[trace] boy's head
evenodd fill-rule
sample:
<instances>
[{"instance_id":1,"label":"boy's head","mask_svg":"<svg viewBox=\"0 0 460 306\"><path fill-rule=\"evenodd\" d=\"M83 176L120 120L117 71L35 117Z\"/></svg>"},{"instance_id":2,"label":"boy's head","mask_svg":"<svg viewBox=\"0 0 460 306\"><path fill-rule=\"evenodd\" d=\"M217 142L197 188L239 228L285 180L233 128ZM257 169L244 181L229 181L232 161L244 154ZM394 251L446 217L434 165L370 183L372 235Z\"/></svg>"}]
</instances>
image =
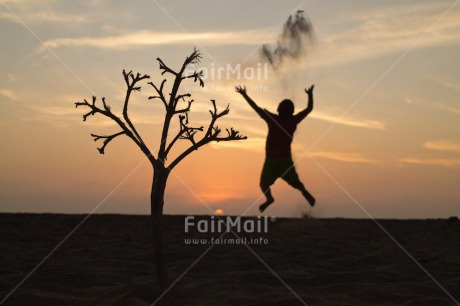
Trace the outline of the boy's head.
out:
<instances>
[{"instance_id":1,"label":"boy's head","mask_svg":"<svg viewBox=\"0 0 460 306\"><path fill-rule=\"evenodd\" d=\"M285 118L291 117L293 115L294 111L294 105L292 101L288 99L284 99L286 100L281 101L279 105L277 110L280 117Z\"/></svg>"}]
</instances>

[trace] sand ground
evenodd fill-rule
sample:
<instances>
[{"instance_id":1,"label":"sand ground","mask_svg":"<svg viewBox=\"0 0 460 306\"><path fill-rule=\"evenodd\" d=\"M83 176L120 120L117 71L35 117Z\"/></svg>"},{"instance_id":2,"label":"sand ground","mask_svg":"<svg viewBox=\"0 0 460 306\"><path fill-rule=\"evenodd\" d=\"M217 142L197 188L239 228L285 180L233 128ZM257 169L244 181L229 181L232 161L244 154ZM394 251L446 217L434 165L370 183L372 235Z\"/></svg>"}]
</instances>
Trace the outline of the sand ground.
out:
<instances>
[{"instance_id":1,"label":"sand ground","mask_svg":"<svg viewBox=\"0 0 460 306\"><path fill-rule=\"evenodd\" d=\"M5 301L3 305L150 305L156 301L156 305L401 305L456 305L460 299L460 222L443 220L378 220L381 224L410 255L406 254L388 235L371 220L319 219L279 219L269 222L269 233L248 235L241 232L240 237L266 238L269 244L249 245L197 245L184 243L186 238L209 238L219 234L184 233L184 216L165 216L165 239L169 276L173 282L189 269L157 302L164 290L154 283L150 238L150 225L148 216L93 215L67 240ZM0 300L9 294L85 216L81 215L21 214L0 214ZM236 238L231 232L221 238ZM416 264L411 255L423 268Z\"/></svg>"}]
</instances>

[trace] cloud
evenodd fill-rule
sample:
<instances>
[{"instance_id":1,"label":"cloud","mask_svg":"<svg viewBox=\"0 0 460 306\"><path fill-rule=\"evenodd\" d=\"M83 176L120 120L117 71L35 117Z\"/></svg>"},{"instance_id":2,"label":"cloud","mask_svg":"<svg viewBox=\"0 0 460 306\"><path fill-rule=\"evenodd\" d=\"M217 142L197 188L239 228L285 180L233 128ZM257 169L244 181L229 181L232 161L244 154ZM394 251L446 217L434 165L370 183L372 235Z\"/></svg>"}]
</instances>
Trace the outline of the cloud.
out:
<instances>
[{"instance_id":1,"label":"cloud","mask_svg":"<svg viewBox=\"0 0 460 306\"><path fill-rule=\"evenodd\" d=\"M2 0L1 2L4 4L28 4L36 2L36 0ZM43 4L45 2L51 2L54 0L42 0L41 3Z\"/></svg>"},{"instance_id":2,"label":"cloud","mask_svg":"<svg viewBox=\"0 0 460 306\"><path fill-rule=\"evenodd\" d=\"M460 143L449 140L438 140L434 141L429 141L424 143L423 146L426 148L434 150L448 151L455 152L459 152L460 154Z\"/></svg>"},{"instance_id":3,"label":"cloud","mask_svg":"<svg viewBox=\"0 0 460 306\"><path fill-rule=\"evenodd\" d=\"M436 83L437 84L449 89L454 89L452 90L460 91L460 83L456 83L449 79L447 79L444 77L436 76L438 77L436 77L432 75L424 75L425 78Z\"/></svg>"},{"instance_id":4,"label":"cloud","mask_svg":"<svg viewBox=\"0 0 460 306\"><path fill-rule=\"evenodd\" d=\"M11 21L20 23L19 22L19 20L17 20L17 19L13 14L5 12L0 12L0 20L7 20Z\"/></svg>"},{"instance_id":5,"label":"cloud","mask_svg":"<svg viewBox=\"0 0 460 306\"><path fill-rule=\"evenodd\" d=\"M456 108L448 105L442 104L438 104L438 108L442 110L457 114L460 114L460 108Z\"/></svg>"},{"instance_id":6,"label":"cloud","mask_svg":"<svg viewBox=\"0 0 460 306\"><path fill-rule=\"evenodd\" d=\"M449 4L434 3L430 5L409 5L386 8L373 8L367 11L360 11L351 16L353 24L351 28L349 17L342 25L343 30L318 35L318 51L315 60L307 64L314 66L341 64L370 59L391 54L403 52L412 46L417 49L443 45L450 45L457 44L460 40L460 10L454 8L437 23L438 19L449 8Z\"/></svg>"},{"instance_id":7,"label":"cloud","mask_svg":"<svg viewBox=\"0 0 460 306\"><path fill-rule=\"evenodd\" d=\"M454 168L460 166L460 158L427 158L409 157L405 158L399 159L399 162L406 164L424 165L441 166L450 168ZM428 141L423 144L423 147L427 149L441 151L456 152L460 153L460 143L455 141L447 140L434 140L432 141Z\"/></svg>"},{"instance_id":8,"label":"cloud","mask_svg":"<svg viewBox=\"0 0 460 306\"><path fill-rule=\"evenodd\" d=\"M406 97L404 97L403 100L406 104L411 104L415 105L416 104L420 104L414 100L414 99Z\"/></svg>"},{"instance_id":9,"label":"cloud","mask_svg":"<svg viewBox=\"0 0 460 306\"><path fill-rule=\"evenodd\" d=\"M54 116L73 116L79 112L74 109L76 108L69 105L68 107L54 106L45 106L38 108L34 109L40 112L46 114Z\"/></svg>"},{"instance_id":10,"label":"cloud","mask_svg":"<svg viewBox=\"0 0 460 306\"><path fill-rule=\"evenodd\" d=\"M107 8L104 9L95 7L95 1L89 1L80 3L81 7L85 7L86 11L83 13L77 13L78 8L74 6L70 7L63 6L58 2L54 0L43 0L39 1L33 0L2 0L3 5L7 10L0 12L0 20L7 20L21 25L24 23L28 25L42 25L47 23L56 26L56 23L69 25L72 26L92 23L100 21L102 17L106 17Z\"/></svg>"},{"instance_id":11,"label":"cloud","mask_svg":"<svg viewBox=\"0 0 460 306\"><path fill-rule=\"evenodd\" d=\"M265 138L259 137L247 137L249 138L245 140L226 142L220 142L216 143L212 141L210 145L214 148L219 149L224 149L231 148L247 150L259 152L263 152L265 148ZM227 133L224 130L223 133ZM244 135L244 131L242 134Z\"/></svg>"},{"instance_id":12,"label":"cloud","mask_svg":"<svg viewBox=\"0 0 460 306\"><path fill-rule=\"evenodd\" d=\"M44 121L53 124L57 124L61 127L72 125L76 122L81 122L83 114L89 113L89 109L82 106L77 108L73 105L70 102L68 106L46 105L30 107L33 112L29 117L24 119L28 121ZM130 117L134 124L138 126L141 125L161 126L160 122L162 122L163 115L155 113L156 112L147 113L140 110L130 111ZM96 114L93 116L89 116L84 123L89 126L100 127L117 127L117 124L112 120L100 114ZM69 99L66 101L79 101L76 99ZM122 113L115 113L115 115L121 117Z\"/></svg>"},{"instance_id":13,"label":"cloud","mask_svg":"<svg viewBox=\"0 0 460 306\"><path fill-rule=\"evenodd\" d=\"M7 75L8 81L12 82L16 82L18 79L16 75L12 73L8 73Z\"/></svg>"},{"instance_id":14,"label":"cloud","mask_svg":"<svg viewBox=\"0 0 460 306\"><path fill-rule=\"evenodd\" d=\"M426 159L420 158L404 158L399 160L399 162L407 164L424 165L444 166L445 167L452 168L460 166L460 159L450 158L424 158Z\"/></svg>"},{"instance_id":15,"label":"cloud","mask_svg":"<svg viewBox=\"0 0 460 306\"><path fill-rule=\"evenodd\" d=\"M22 21L28 24L56 23L62 23L77 24L88 23L92 20L87 15L81 14L78 15L74 14L56 13L49 11L44 11L40 12L37 12L21 14L15 14L7 12L0 12L0 20L8 20L22 25ZM96 18L91 18L94 20Z\"/></svg>"},{"instance_id":16,"label":"cloud","mask_svg":"<svg viewBox=\"0 0 460 306\"><path fill-rule=\"evenodd\" d=\"M136 48L155 45L189 44L194 42L206 45L256 45L262 43L264 30L254 30L223 32L193 32L189 33L179 32L157 32L142 30L123 34L103 37L59 38L45 41L39 51L43 51L47 48L54 49L64 47L91 47L105 49L123 50Z\"/></svg>"},{"instance_id":17,"label":"cloud","mask_svg":"<svg viewBox=\"0 0 460 306\"><path fill-rule=\"evenodd\" d=\"M39 107L37 106L31 106L30 109L31 110L22 120L30 122L45 122L53 126L60 128L65 128L71 126L77 122L81 122L81 115L87 112L87 111L76 110L74 106L70 105L68 107L58 106L53 106L43 105ZM95 120L92 118L88 118L86 124L94 126L110 126L114 124L108 119L100 117Z\"/></svg>"},{"instance_id":18,"label":"cloud","mask_svg":"<svg viewBox=\"0 0 460 306\"><path fill-rule=\"evenodd\" d=\"M386 124L382 121L366 119L355 119L340 117L319 112L320 111L316 111L309 116L313 118L325 121L348 126L372 129L382 130L386 130Z\"/></svg>"},{"instance_id":19,"label":"cloud","mask_svg":"<svg viewBox=\"0 0 460 306\"><path fill-rule=\"evenodd\" d=\"M362 154L356 153L335 152L327 151L315 151L317 152L313 152L309 153L310 156L328 159L338 161L350 163L378 164L381 165L382 163L381 161L363 156Z\"/></svg>"},{"instance_id":20,"label":"cloud","mask_svg":"<svg viewBox=\"0 0 460 306\"><path fill-rule=\"evenodd\" d=\"M11 90L7 89L0 89L0 95L5 97L11 100L16 101L18 100L18 96Z\"/></svg>"}]
</instances>

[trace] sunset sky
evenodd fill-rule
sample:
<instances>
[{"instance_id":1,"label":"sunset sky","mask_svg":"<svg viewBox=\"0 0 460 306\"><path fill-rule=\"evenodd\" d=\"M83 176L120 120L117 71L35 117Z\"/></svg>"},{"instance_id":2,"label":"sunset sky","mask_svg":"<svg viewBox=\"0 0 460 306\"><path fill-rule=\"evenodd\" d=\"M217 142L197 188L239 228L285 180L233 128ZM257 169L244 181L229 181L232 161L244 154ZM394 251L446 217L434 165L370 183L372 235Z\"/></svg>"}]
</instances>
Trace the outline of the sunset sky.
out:
<instances>
[{"instance_id":1,"label":"sunset sky","mask_svg":"<svg viewBox=\"0 0 460 306\"><path fill-rule=\"evenodd\" d=\"M177 69L196 46L202 53L201 67L209 69L239 65L244 68L265 69L260 54L261 44L274 44L288 16L302 9L314 28L313 40L304 57L277 70L268 69L266 79L229 78L207 79L203 90L191 81L184 82L194 101L189 119L198 125L208 123L212 98L222 110L229 103L231 111L218 125L223 128L233 127L248 137L246 141L208 145L186 158L170 175L166 192L165 212L169 214L209 214L218 209L230 215L256 215L261 199L258 184L264 158L265 124L233 89L235 85L246 85L250 96L261 106L274 112L281 99L292 98L298 112L306 106L307 97L303 89L315 83L315 109L297 129L292 147L298 173L306 186L317 199L317 207L310 209L300 193L279 179L272 189L276 202L266 211L267 215L297 217L310 212L314 217L443 218L460 214L460 0L404 1L249 1L107 1L0 0L0 83L1 131L0 212L104 213L148 214L152 169L142 153L128 137L119 137L107 146L105 155L100 155L90 133L113 134L120 129L99 115L82 122L83 109L75 109L73 102L104 96L114 111L121 111L125 90L122 69L148 74L157 85L163 80L155 58L159 57L173 69ZM131 103L131 118L152 151L157 153L164 111L160 102L146 99L155 92L145 81L141 93L135 93ZM171 155L177 154L189 144L184 141ZM177 120L173 120L172 131L178 129Z\"/></svg>"}]
</instances>

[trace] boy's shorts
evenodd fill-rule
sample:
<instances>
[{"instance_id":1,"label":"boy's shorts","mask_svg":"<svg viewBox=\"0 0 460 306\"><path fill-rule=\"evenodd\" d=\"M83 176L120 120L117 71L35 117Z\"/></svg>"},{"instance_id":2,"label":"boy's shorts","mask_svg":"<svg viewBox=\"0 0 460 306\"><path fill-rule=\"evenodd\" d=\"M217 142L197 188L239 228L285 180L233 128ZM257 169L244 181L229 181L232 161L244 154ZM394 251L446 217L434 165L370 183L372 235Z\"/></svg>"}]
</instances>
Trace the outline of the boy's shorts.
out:
<instances>
[{"instance_id":1,"label":"boy's shorts","mask_svg":"<svg viewBox=\"0 0 460 306\"><path fill-rule=\"evenodd\" d=\"M292 185L299 182L299 177L296 171L291 157L277 159L279 158L266 158L264 164L261 175L260 182L261 185L266 185L270 186L275 182L277 178L281 178L289 184Z\"/></svg>"}]
</instances>

